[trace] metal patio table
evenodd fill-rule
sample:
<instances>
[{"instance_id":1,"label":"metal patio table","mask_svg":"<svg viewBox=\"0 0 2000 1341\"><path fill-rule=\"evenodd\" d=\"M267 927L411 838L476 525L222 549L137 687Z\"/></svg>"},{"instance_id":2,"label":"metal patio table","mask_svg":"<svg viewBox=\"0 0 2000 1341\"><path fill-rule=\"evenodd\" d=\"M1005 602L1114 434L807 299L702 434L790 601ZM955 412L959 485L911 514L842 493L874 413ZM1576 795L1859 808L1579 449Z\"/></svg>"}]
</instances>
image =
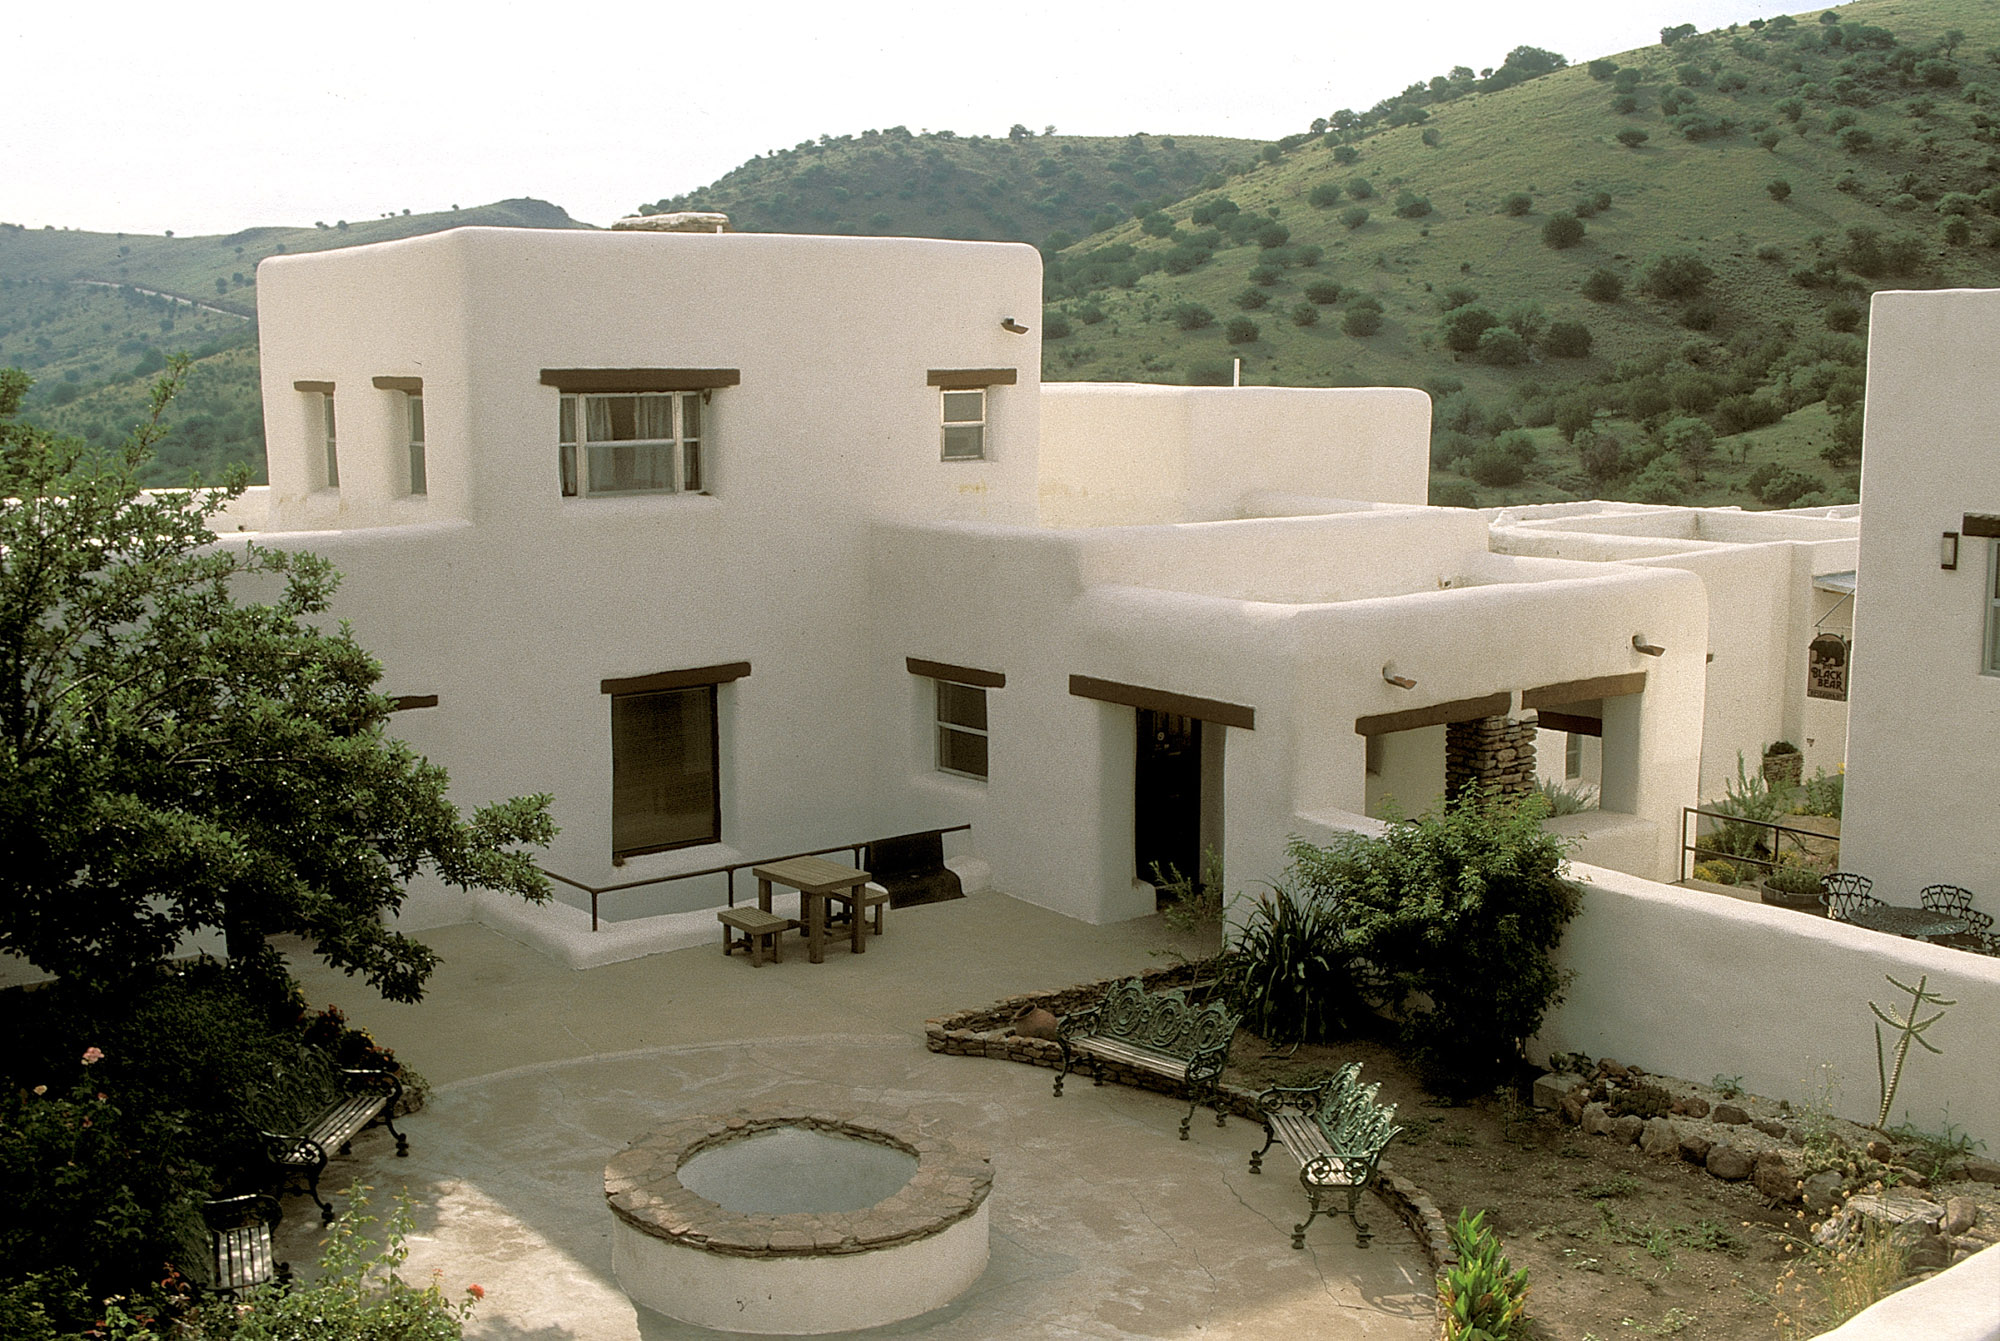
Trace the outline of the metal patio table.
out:
<instances>
[{"instance_id":1,"label":"metal patio table","mask_svg":"<svg viewBox=\"0 0 2000 1341\"><path fill-rule=\"evenodd\" d=\"M1881 932L1927 941L1968 932L1971 928L1965 919L1919 907L1888 904L1880 904L1859 909L1843 920L1854 925Z\"/></svg>"}]
</instances>

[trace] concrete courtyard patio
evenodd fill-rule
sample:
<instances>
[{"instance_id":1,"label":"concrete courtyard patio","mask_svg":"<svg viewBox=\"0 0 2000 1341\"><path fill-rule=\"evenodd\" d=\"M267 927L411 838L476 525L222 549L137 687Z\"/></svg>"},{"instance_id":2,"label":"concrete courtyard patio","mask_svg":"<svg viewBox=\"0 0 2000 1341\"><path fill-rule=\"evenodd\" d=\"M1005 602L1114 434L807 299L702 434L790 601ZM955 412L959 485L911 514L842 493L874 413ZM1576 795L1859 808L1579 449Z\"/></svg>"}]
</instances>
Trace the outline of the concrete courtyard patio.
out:
<instances>
[{"instance_id":1,"label":"concrete courtyard patio","mask_svg":"<svg viewBox=\"0 0 2000 1341\"><path fill-rule=\"evenodd\" d=\"M611 1273L611 1217L601 1193L605 1161L670 1116L770 1105L890 1108L940 1122L993 1153L991 1261L979 1283L948 1307L859 1335L970 1338L1331 1336L1426 1341L1436 1335L1428 1266L1411 1232L1372 1195L1362 1207L1376 1238L1360 1250L1345 1218L1317 1220L1301 1253L1287 1243L1306 1206L1290 1161L1275 1153L1262 1177L1245 1171L1262 1132L1239 1118L1218 1130L1204 1114L1187 1143L1174 1139L1180 1109L1163 1094L1076 1083L1054 1101L1046 1069L927 1052L923 1021L1006 996L1160 967L1162 950L1195 950L1152 919L1092 927L991 892L889 913L887 932L858 957L837 944L820 966L807 963L803 945L759 969L713 944L577 973L478 925L461 925L423 934L444 957L421 1006L388 1005L294 945L286 947L313 1006L335 1003L434 1084L430 1103L405 1123L412 1153L399 1161L386 1134L371 1130L327 1171L326 1188L372 1184L377 1211L401 1188L417 1200L417 1228L404 1278L421 1282L437 1271L449 1297L476 1282L486 1291L466 1335L544 1341L666 1341L719 1335L634 1306ZM299 1269L311 1267L323 1236L309 1201L288 1196L281 1248Z\"/></svg>"}]
</instances>

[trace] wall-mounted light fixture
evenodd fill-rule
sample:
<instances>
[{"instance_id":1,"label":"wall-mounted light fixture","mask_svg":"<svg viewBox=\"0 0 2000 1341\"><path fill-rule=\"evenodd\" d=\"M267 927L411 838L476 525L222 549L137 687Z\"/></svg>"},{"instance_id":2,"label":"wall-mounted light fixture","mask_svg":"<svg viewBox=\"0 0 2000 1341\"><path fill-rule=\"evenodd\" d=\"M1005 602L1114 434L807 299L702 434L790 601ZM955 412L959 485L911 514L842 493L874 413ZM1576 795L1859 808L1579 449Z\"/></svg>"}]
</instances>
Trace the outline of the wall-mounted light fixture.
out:
<instances>
[{"instance_id":1,"label":"wall-mounted light fixture","mask_svg":"<svg viewBox=\"0 0 2000 1341\"><path fill-rule=\"evenodd\" d=\"M1393 673L1392 663L1383 665L1382 676L1387 683L1405 690L1410 690L1416 687L1417 682L1413 679Z\"/></svg>"},{"instance_id":2,"label":"wall-mounted light fixture","mask_svg":"<svg viewBox=\"0 0 2000 1341\"><path fill-rule=\"evenodd\" d=\"M1002 318L1001 326L1004 330L1016 334L1026 334L1030 328L1015 321L1012 316Z\"/></svg>"},{"instance_id":3,"label":"wall-mounted light fixture","mask_svg":"<svg viewBox=\"0 0 2000 1341\"><path fill-rule=\"evenodd\" d=\"M1645 655L1656 657L1663 655L1666 650L1664 647L1648 642L1643 634L1634 634L1632 638L1632 645L1635 650Z\"/></svg>"},{"instance_id":4,"label":"wall-mounted light fixture","mask_svg":"<svg viewBox=\"0 0 2000 1341\"><path fill-rule=\"evenodd\" d=\"M1958 562L1958 554L1960 533L1955 531L1946 531L1941 533L1940 566L1943 570L1956 570Z\"/></svg>"}]
</instances>

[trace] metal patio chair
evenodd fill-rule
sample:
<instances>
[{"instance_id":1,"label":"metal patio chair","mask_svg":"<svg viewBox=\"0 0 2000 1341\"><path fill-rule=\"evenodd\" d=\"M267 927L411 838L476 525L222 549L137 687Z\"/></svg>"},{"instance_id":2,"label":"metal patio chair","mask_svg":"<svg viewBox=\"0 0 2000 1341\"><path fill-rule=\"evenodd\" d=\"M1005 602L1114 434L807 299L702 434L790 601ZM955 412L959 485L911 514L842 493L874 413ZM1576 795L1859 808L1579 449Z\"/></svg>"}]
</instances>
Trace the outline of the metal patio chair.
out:
<instances>
[{"instance_id":1,"label":"metal patio chair","mask_svg":"<svg viewBox=\"0 0 2000 1341\"><path fill-rule=\"evenodd\" d=\"M1880 905L1884 902L1873 897L1869 892L1872 888L1872 880L1859 874L1836 871L1822 877L1820 899L1832 919L1846 921L1860 908Z\"/></svg>"},{"instance_id":2,"label":"metal patio chair","mask_svg":"<svg viewBox=\"0 0 2000 1341\"><path fill-rule=\"evenodd\" d=\"M1971 909L1972 892L1963 888L1948 884L1933 884L1923 888L1920 893L1921 904L1926 910L1960 918L1976 931L1990 931L1995 923L1990 915Z\"/></svg>"}]
</instances>

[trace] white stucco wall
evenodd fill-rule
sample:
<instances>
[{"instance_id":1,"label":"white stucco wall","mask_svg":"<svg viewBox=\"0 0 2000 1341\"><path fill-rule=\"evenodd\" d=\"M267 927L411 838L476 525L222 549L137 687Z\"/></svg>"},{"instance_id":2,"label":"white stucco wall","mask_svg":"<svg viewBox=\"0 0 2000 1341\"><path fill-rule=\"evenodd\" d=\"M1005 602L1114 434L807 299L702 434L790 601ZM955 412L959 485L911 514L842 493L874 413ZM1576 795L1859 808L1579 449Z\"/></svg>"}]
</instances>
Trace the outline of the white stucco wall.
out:
<instances>
[{"instance_id":1,"label":"white stucco wall","mask_svg":"<svg viewBox=\"0 0 2000 1341\"><path fill-rule=\"evenodd\" d=\"M1842 864L1875 880L1877 894L1912 903L1923 884L1948 881L1975 891L1975 907L2000 915L2000 851L1991 836L1991 799L2000 788L2000 677L1981 673L1990 540L1963 538L1956 572L1940 568L1940 534L1960 530L1965 513L2000 513L2000 463L1993 446L2000 410L2000 291L1881 292L1873 299L1862 483L1866 520L1859 553L1860 588L1856 596Z\"/></svg>"},{"instance_id":2,"label":"white stucco wall","mask_svg":"<svg viewBox=\"0 0 2000 1341\"><path fill-rule=\"evenodd\" d=\"M1213 520L1242 516L1246 493L1267 491L1386 503L1424 504L1427 495L1430 401L1422 391L1400 388L1204 388L1124 384L1050 383L1042 387L1041 519L1060 528Z\"/></svg>"},{"instance_id":3,"label":"white stucco wall","mask_svg":"<svg viewBox=\"0 0 2000 1341\"><path fill-rule=\"evenodd\" d=\"M1909 1002L1883 975L1913 983L1926 976L1929 989L1958 1002L1925 1037L1943 1049L1943 1056L1914 1051L1899 1088L1892 1122L1908 1118L1927 1130L1940 1130L1946 1116L1972 1138L2000 1146L2000 1068L1993 1067L1989 1024L2000 1015L2000 960L1697 890L1672 888L1599 867L1575 865L1572 872L1585 886L1582 909L1565 931L1558 962L1572 974L1563 1003L1548 1016L1535 1042L1536 1055L1575 1049L1690 1079L1738 1074L1749 1091L1799 1104L1814 1099L1827 1079L1837 1115L1865 1123L1875 1120L1879 1098L1871 1001L1898 1011Z\"/></svg>"}]
</instances>

